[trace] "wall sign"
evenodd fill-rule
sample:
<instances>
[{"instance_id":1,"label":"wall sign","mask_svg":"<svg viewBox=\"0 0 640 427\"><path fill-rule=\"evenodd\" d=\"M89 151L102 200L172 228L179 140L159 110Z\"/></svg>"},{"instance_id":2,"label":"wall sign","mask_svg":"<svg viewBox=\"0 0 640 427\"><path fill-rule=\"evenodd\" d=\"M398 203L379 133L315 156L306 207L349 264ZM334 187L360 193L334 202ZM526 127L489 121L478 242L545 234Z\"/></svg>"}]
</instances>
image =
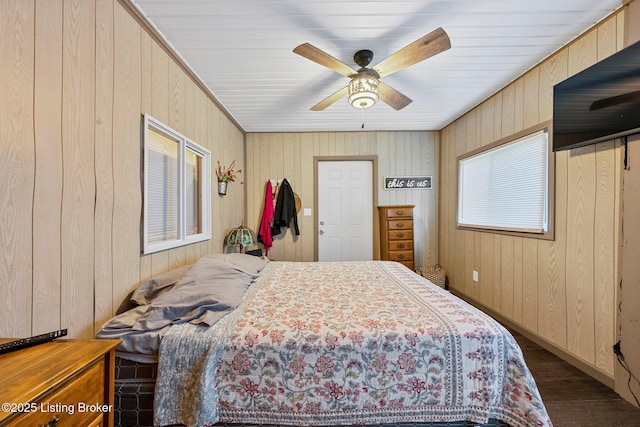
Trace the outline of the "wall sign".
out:
<instances>
[{"instance_id":1,"label":"wall sign","mask_svg":"<svg viewBox=\"0 0 640 427\"><path fill-rule=\"evenodd\" d=\"M387 190L410 189L432 189L432 176L416 176L414 177L384 177L384 189Z\"/></svg>"}]
</instances>

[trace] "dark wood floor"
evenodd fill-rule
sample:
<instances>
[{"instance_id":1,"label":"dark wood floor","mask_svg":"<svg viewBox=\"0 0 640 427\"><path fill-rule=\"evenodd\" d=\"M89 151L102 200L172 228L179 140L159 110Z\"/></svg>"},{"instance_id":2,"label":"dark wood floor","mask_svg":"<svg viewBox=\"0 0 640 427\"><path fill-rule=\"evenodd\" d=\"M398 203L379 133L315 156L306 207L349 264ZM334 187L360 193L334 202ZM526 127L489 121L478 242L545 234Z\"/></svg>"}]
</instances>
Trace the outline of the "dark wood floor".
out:
<instances>
[{"instance_id":1,"label":"dark wood floor","mask_svg":"<svg viewBox=\"0 0 640 427\"><path fill-rule=\"evenodd\" d=\"M516 332L511 331L521 347L527 364L535 379L550 417L555 427L640 427L640 409L630 404L609 388Z\"/></svg>"}]
</instances>

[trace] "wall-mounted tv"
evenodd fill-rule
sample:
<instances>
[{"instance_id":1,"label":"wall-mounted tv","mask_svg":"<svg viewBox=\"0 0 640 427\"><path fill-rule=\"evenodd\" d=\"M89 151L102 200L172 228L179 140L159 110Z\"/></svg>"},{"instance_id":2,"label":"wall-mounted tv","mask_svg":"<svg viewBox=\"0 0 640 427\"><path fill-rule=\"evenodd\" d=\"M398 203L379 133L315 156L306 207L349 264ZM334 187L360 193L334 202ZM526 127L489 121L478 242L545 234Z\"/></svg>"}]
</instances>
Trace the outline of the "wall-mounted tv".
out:
<instances>
[{"instance_id":1,"label":"wall-mounted tv","mask_svg":"<svg viewBox=\"0 0 640 427\"><path fill-rule=\"evenodd\" d=\"M553 107L553 151L571 149L640 132L640 41L554 86Z\"/></svg>"}]
</instances>

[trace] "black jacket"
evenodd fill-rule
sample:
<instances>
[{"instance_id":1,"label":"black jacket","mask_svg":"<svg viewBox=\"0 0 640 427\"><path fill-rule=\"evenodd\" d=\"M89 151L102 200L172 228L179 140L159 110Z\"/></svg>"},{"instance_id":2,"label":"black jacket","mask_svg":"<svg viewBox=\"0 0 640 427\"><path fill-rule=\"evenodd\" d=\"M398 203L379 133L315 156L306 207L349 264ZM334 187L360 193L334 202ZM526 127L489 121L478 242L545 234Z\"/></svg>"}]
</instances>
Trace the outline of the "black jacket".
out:
<instances>
[{"instance_id":1,"label":"black jacket","mask_svg":"<svg viewBox=\"0 0 640 427\"><path fill-rule=\"evenodd\" d=\"M278 194L273 218L272 235L281 234L281 226L289 227L292 219L294 224L295 236L300 234L297 220L297 216L294 193L287 179L284 179L281 184Z\"/></svg>"}]
</instances>

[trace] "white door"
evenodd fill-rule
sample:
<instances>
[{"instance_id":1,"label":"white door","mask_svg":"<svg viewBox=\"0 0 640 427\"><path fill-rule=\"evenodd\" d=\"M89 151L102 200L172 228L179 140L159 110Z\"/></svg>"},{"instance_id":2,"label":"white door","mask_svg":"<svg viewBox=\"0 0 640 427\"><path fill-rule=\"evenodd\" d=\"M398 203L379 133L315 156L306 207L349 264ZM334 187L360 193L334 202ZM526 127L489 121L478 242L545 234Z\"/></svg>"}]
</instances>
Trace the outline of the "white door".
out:
<instances>
[{"instance_id":1,"label":"white door","mask_svg":"<svg viewBox=\"0 0 640 427\"><path fill-rule=\"evenodd\" d=\"M317 240L319 261L336 261L369 260L373 259L373 192L372 161L319 161L317 182L318 188L318 233Z\"/></svg>"}]
</instances>

